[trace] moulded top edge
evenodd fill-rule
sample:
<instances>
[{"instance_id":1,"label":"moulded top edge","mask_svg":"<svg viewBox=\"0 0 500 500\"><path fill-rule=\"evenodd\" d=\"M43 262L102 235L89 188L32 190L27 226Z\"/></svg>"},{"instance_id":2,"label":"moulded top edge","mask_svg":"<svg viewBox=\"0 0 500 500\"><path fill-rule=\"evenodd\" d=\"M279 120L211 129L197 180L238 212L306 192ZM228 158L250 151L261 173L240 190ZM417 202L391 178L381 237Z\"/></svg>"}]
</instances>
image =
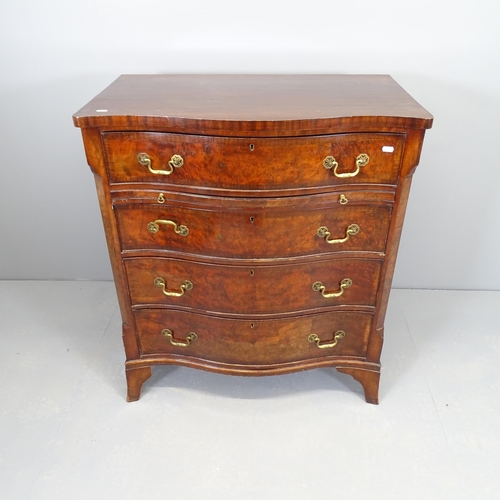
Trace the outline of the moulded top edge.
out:
<instances>
[{"instance_id":1,"label":"moulded top edge","mask_svg":"<svg viewBox=\"0 0 500 500\"><path fill-rule=\"evenodd\" d=\"M404 128L431 128L433 117L388 75L123 75L72 116L77 127L166 128L182 126L194 132L198 130L261 130L276 131L282 129L292 131L300 129L313 131L338 126Z\"/></svg>"}]
</instances>

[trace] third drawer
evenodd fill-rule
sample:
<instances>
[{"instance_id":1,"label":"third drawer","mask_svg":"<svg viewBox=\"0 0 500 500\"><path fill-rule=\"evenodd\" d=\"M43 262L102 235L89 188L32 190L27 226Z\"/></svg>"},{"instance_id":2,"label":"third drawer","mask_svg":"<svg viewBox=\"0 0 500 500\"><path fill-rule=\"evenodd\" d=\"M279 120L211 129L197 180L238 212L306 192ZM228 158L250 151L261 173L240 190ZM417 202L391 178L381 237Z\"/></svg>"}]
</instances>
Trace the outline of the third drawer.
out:
<instances>
[{"instance_id":1,"label":"third drawer","mask_svg":"<svg viewBox=\"0 0 500 500\"><path fill-rule=\"evenodd\" d=\"M124 262L127 273L132 305L138 307L162 306L175 308L192 309L230 315L266 315L279 314L349 305L375 306L376 297L382 260L374 259L333 259L301 263L293 263L277 265L227 265L197 262L173 258L127 258Z\"/></svg>"}]
</instances>

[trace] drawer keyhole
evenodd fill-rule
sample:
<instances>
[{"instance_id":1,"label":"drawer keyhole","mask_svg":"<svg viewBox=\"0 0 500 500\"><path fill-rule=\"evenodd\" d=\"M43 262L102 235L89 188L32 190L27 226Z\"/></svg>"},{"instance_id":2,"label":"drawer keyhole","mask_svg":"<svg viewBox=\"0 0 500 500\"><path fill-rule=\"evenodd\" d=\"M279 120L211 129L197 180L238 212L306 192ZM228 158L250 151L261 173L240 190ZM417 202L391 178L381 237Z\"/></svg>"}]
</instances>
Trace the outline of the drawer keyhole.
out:
<instances>
[{"instance_id":1,"label":"drawer keyhole","mask_svg":"<svg viewBox=\"0 0 500 500\"><path fill-rule=\"evenodd\" d=\"M254 270L251 270L250 272L250 276L254 276Z\"/></svg>"},{"instance_id":2,"label":"drawer keyhole","mask_svg":"<svg viewBox=\"0 0 500 500\"><path fill-rule=\"evenodd\" d=\"M250 147L250 151L254 151L254 147L255 148L253 143L248 147Z\"/></svg>"},{"instance_id":3,"label":"drawer keyhole","mask_svg":"<svg viewBox=\"0 0 500 500\"><path fill-rule=\"evenodd\" d=\"M254 221L254 217L252 215L250 218L250 221L253 225Z\"/></svg>"}]
</instances>

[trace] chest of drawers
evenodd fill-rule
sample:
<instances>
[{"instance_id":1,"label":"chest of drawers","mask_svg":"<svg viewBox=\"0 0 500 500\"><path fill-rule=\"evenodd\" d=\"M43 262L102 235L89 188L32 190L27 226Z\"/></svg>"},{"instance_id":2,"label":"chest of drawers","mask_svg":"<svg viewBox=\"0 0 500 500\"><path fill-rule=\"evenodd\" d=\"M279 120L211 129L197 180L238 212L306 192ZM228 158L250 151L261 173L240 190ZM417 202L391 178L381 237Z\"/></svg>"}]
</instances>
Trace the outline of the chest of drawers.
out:
<instances>
[{"instance_id":1,"label":"chest of drawers","mask_svg":"<svg viewBox=\"0 0 500 500\"><path fill-rule=\"evenodd\" d=\"M128 401L137 400L153 365L173 364L236 375L273 375L320 367L334 367L361 382L368 402L377 403L384 320L412 175L418 163L425 130L432 125L432 117L388 76L310 75L123 75L72 117L76 126L81 127L87 159L94 173L123 322Z\"/></svg>"}]
</instances>

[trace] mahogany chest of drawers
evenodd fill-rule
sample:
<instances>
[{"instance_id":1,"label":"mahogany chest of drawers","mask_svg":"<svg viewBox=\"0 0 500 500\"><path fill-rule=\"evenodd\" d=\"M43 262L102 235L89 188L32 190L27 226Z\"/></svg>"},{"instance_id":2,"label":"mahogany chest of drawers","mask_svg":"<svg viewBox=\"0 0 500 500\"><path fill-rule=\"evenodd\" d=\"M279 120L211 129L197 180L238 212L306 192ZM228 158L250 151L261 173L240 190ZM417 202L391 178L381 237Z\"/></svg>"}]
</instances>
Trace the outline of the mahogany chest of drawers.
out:
<instances>
[{"instance_id":1,"label":"mahogany chest of drawers","mask_svg":"<svg viewBox=\"0 0 500 500\"><path fill-rule=\"evenodd\" d=\"M272 375L319 367L334 367L361 382L368 402L377 404L384 320L412 175L419 160L425 130L432 126L432 116L416 102L389 76L305 75L123 75L72 117L76 126L81 127L88 162L94 173L122 317L129 402L137 400L153 365L173 364L236 375Z\"/></svg>"}]
</instances>

